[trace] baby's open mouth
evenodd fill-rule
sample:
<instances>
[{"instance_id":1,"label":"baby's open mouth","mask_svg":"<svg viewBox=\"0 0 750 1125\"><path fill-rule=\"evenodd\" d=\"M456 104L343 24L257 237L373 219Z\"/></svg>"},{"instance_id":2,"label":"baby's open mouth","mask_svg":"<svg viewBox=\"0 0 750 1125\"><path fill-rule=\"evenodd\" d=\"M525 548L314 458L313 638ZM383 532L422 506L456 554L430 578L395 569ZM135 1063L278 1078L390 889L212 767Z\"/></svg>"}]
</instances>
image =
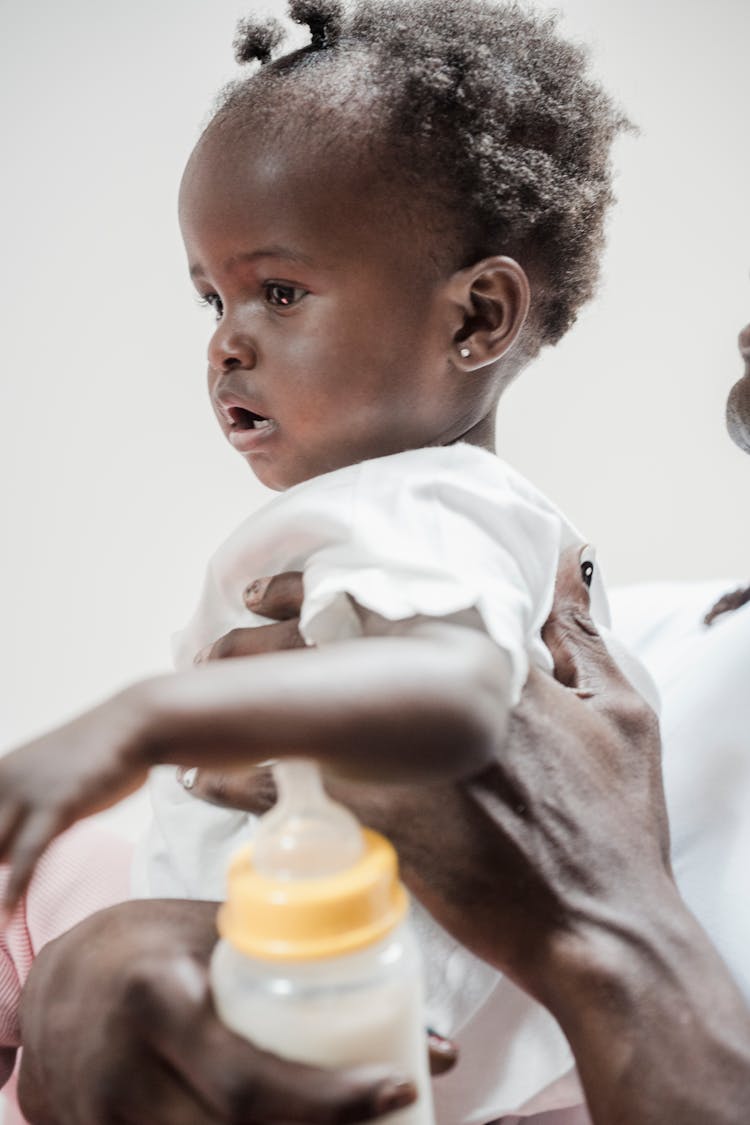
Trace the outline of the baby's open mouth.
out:
<instances>
[{"instance_id":1,"label":"baby's open mouth","mask_svg":"<svg viewBox=\"0 0 750 1125\"><path fill-rule=\"evenodd\" d=\"M228 414L231 420L233 430L239 432L255 429L257 430L272 425L272 420L264 417L247 409L240 407L229 407Z\"/></svg>"}]
</instances>

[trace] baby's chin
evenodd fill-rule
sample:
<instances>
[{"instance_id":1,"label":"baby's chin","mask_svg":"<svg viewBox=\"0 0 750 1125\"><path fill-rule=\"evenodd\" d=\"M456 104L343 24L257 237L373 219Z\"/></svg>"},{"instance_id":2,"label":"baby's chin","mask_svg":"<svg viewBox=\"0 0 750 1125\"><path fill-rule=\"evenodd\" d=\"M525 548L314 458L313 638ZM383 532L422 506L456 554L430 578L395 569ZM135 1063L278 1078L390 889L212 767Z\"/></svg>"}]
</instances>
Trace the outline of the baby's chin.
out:
<instances>
[{"instance_id":1,"label":"baby's chin","mask_svg":"<svg viewBox=\"0 0 750 1125\"><path fill-rule=\"evenodd\" d=\"M313 476L321 474L310 471L306 472L296 467L291 467L280 464L275 460L257 455L245 458L255 478L266 488L275 492L283 492L309 479Z\"/></svg>"},{"instance_id":2,"label":"baby's chin","mask_svg":"<svg viewBox=\"0 0 750 1125\"><path fill-rule=\"evenodd\" d=\"M726 408L726 423L729 434L733 442L746 453L750 453L750 373L748 373L734 385L729 395Z\"/></svg>"}]
</instances>

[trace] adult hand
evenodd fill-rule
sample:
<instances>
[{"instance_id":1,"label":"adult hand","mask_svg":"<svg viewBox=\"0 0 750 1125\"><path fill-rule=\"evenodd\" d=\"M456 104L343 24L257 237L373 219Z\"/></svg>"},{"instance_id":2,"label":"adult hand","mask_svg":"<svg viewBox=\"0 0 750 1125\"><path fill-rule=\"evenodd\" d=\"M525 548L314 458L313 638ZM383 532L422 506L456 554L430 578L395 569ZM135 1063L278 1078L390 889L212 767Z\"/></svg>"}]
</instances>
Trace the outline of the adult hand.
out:
<instances>
[{"instance_id":1,"label":"adult hand","mask_svg":"<svg viewBox=\"0 0 750 1125\"><path fill-rule=\"evenodd\" d=\"M545 992L544 971L552 942L568 939L585 905L595 915L618 894L631 905L653 891L669 873L667 821L661 780L660 745L656 717L615 665L589 617L587 593L576 548L561 561L554 605L543 634L554 658L557 681L534 667L513 716L507 751L478 777L451 785L377 787L330 780L327 787L366 823L389 836L398 849L404 880L433 914L461 942L539 997ZM258 581L248 588L251 609L280 623L257 629L237 630L206 653L208 659L253 655L257 645L299 646L297 622L302 599L301 575L288 574ZM269 772L257 769L227 773L200 771L191 777L195 796L259 813L273 805L275 793Z\"/></svg>"},{"instance_id":2,"label":"adult hand","mask_svg":"<svg viewBox=\"0 0 750 1125\"><path fill-rule=\"evenodd\" d=\"M246 1125L312 1125L340 1125L374 1119L414 1101L413 1086L379 1066L346 1071L324 1070L287 1062L258 1049L228 1031L216 1017L208 990L207 963L215 938L215 904L157 900L126 903L94 915L42 950L29 976L22 1002L23 1053L18 1092L22 1110L32 1125Z\"/></svg>"},{"instance_id":3,"label":"adult hand","mask_svg":"<svg viewBox=\"0 0 750 1125\"><path fill-rule=\"evenodd\" d=\"M656 718L614 665L591 622L577 557L563 559L553 611L545 629L559 682L533 669L511 723L511 736L501 758L474 779L447 785L379 789L373 786L337 787L362 819L389 835L399 850L403 874L416 894L458 939L504 971L549 1007L570 1040L594 1125L654 1125L679 1120L685 1125L744 1125L750 1100L750 1012L719 956L679 896L671 875ZM242 798L241 778L235 776L232 796Z\"/></svg>"},{"instance_id":4,"label":"adult hand","mask_svg":"<svg viewBox=\"0 0 750 1125\"><path fill-rule=\"evenodd\" d=\"M629 917L671 882L668 828L661 773L661 752L657 718L612 660L589 615L587 589L582 580L577 552L569 552L561 562L552 611L542 634L554 658L556 679L532 667L520 703L514 711L505 753L483 773L431 796L433 831L439 827L440 850L433 863L425 849L426 833L409 834L411 816L423 824L417 806L394 813L391 828L405 837L397 842L411 887L441 923L473 951L501 969L543 1002L549 1003L549 985L559 969L558 955L604 915Z\"/></svg>"},{"instance_id":5,"label":"adult hand","mask_svg":"<svg viewBox=\"0 0 750 1125\"><path fill-rule=\"evenodd\" d=\"M260 616L273 619L270 625L234 629L203 650L196 657L196 664L211 660L237 658L304 647L305 643L299 631L299 621L304 593L303 586L303 576L301 572L286 572L275 576L255 580L245 589L244 600L247 608Z\"/></svg>"}]
</instances>

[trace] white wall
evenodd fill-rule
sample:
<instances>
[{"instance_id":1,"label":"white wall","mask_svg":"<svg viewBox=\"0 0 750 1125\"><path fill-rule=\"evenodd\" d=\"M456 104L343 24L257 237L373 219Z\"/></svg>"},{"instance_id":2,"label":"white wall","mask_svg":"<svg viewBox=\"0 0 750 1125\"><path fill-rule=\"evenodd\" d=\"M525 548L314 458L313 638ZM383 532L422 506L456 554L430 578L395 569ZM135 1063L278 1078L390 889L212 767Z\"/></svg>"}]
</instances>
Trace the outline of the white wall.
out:
<instances>
[{"instance_id":1,"label":"white wall","mask_svg":"<svg viewBox=\"0 0 750 1125\"><path fill-rule=\"evenodd\" d=\"M736 334L750 319L750 69L747 64L750 3L742 0L566 0L566 26L594 47L596 68L642 130L639 137L618 142L617 208L613 214L600 294L567 338L523 376L500 413L501 447L505 455L548 491L597 545L611 582L653 577L750 576L750 462L724 436L723 415L727 389L743 370L736 348Z\"/></svg>"},{"instance_id":2,"label":"white wall","mask_svg":"<svg viewBox=\"0 0 750 1125\"><path fill-rule=\"evenodd\" d=\"M245 0L165 0L116 6L92 0L14 4L0 0L0 126L2 134L0 312L5 374L0 387L0 627L0 746L19 739L129 680L168 664L168 634L184 620L195 598L205 560L215 545L261 497L261 491L220 436L205 401L203 354L211 317L194 309L175 220L175 196L181 168L217 87L234 73L230 46L235 19L253 6ZM746 513L750 468L724 437L722 419L725 391L739 372L733 336L750 317L747 112L750 81L744 55L750 34L750 7L745 0L568 0L568 29L595 43L598 70L642 128L642 136L618 146L620 204L612 224L603 291L572 334L513 390L501 415L501 450L558 500L601 549L610 579L743 573L750 563Z\"/></svg>"}]
</instances>

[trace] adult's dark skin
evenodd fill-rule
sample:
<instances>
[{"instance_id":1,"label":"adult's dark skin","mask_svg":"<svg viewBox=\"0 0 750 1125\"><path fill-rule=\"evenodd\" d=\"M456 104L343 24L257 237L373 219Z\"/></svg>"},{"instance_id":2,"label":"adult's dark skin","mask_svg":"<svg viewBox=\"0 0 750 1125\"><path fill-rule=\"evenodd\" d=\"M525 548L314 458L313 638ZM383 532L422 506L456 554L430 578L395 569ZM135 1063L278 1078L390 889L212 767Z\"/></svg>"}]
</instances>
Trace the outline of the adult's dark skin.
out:
<instances>
[{"instance_id":1,"label":"adult's dark skin","mask_svg":"<svg viewBox=\"0 0 750 1125\"><path fill-rule=\"evenodd\" d=\"M276 1060L237 1039L218 1023L208 997L206 967L215 938L215 904L172 902L132 902L97 914L45 948L32 969L23 997L22 1018L24 1050L19 1090L23 1111L34 1125L113 1125L123 1121L167 1125L254 1121L259 1125L298 1121L322 1123L372 1119L412 1092L394 1076L320 1072ZM431 800L415 823L413 842L400 832L397 839L405 848L406 875L416 887L420 874L428 895L438 898L461 881L460 863L441 864L444 852L435 857ZM300 644L295 620L289 620L226 638L212 655L227 654L241 641L246 653L267 652ZM272 582L261 607L264 613L288 618L299 610L299 585L295 579ZM238 772L229 781L213 775L210 795L257 807L260 791ZM450 1048L431 1042L433 1072L451 1061ZM529 723L537 723L533 698L542 684L535 676L527 689ZM376 812L381 801L373 794L370 822L386 826ZM480 926L463 936L479 949ZM456 815L451 822L456 832L463 795L456 794ZM414 797L406 788L390 791L406 802ZM569 678L572 667L567 658L561 661L561 673ZM80 1019L82 995L88 998L85 1021ZM477 852L476 879L481 877L482 852ZM539 737L546 737L546 722L539 717ZM561 698L575 697L566 688L558 688ZM578 720L585 722L589 711L583 707ZM206 786L209 774L203 773L199 785ZM577 577L578 559L570 561Z\"/></svg>"},{"instance_id":2,"label":"adult's dark skin","mask_svg":"<svg viewBox=\"0 0 750 1125\"><path fill-rule=\"evenodd\" d=\"M405 876L443 923L471 948L508 973L553 1011L572 1044L595 1125L745 1125L750 1095L750 1016L726 969L675 890L669 867L658 736L653 716L611 663L588 617L586 592L568 559L546 634L562 684L533 671L514 716L511 753L479 778L437 791L399 792L401 816L392 818L376 794L356 802L362 816L390 832L401 849ZM216 1044L215 1020L206 1001L205 967L214 936L213 907L196 903L133 903L101 913L49 946L32 969L23 1002L22 1106L33 1125L109 1125L122 1120L168 1125L191 1122L290 1121L304 1094L290 1065L246 1056L249 1080L234 1051L190 1051L184 1030L200 1045ZM260 607L267 616L280 611L286 622L224 640L214 656L249 650L253 638L266 652L277 644L295 644L293 578L269 583ZM363 1121L374 1107L346 1075L328 1075L329 1086L301 1121L344 1121L359 1096ZM257 806L258 792L237 774L224 780L202 774L196 787L203 794ZM214 1083L229 1094L222 1110L206 1091ZM97 1004L80 1021L80 996L95 994ZM285 1099L282 1119L274 1114L280 1072ZM195 985L186 990L184 975L169 968L189 964ZM78 1059L85 1060L85 1079L72 1083ZM117 1096L124 1089L130 1115L122 1118ZM435 849L434 816L438 816L440 850Z\"/></svg>"},{"instance_id":3,"label":"adult's dark skin","mask_svg":"<svg viewBox=\"0 0 750 1125\"><path fill-rule=\"evenodd\" d=\"M228 1031L216 1017L209 995L207 965L215 939L216 903L149 900L132 902L97 913L45 948L34 965L24 993L22 1014L23 1052L18 1097L25 1116L35 1125L217 1125L338 1125L368 1121L414 1100L413 1086L377 1066L338 1073L290 1063L253 1047Z\"/></svg>"},{"instance_id":4,"label":"adult's dark skin","mask_svg":"<svg viewBox=\"0 0 750 1125\"><path fill-rule=\"evenodd\" d=\"M511 736L502 758L473 780L447 786L368 788L333 782L329 787L367 823L390 836L398 848L405 882L440 922L467 947L504 972L551 1010L571 1042L594 1125L664 1125L739 1125L746 1120L750 1094L750 1012L709 939L683 903L672 877L657 720L612 662L589 617L574 554L561 565L554 610L544 630L560 684L534 668L511 722ZM282 621L260 630L235 631L204 655L211 660L247 654L274 644L300 645L295 623L303 595L300 575L282 575L249 587L253 610ZM192 791L208 800L261 812L274 801L273 785L267 771L226 774L198 773Z\"/></svg>"},{"instance_id":5,"label":"adult's dark skin","mask_svg":"<svg viewBox=\"0 0 750 1125\"><path fill-rule=\"evenodd\" d=\"M726 421L729 434L736 445L745 452L750 453L750 323L741 332L739 338L739 348L745 364L744 374L731 389L726 408ZM728 593L718 600L706 616L705 623L710 625L718 617L724 613L733 611L750 602L750 584Z\"/></svg>"},{"instance_id":6,"label":"adult's dark skin","mask_svg":"<svg viewBox=\"0 0 750 1125\"><path fill-rule=\"evenodd\" d=\"M328 790L352 808L363 822L388 836L398 849L402 873L411 890L465 946L506 973L542 1001L546 989L535 968L548 951L535 948L535 938L545 947L567 923L567 901L574 888L589 884L591 898L601 899L631 842L634 828L642 848L642 869L670 874L667 820L660 774L660 747L656 718L614 665L588 616L588 595L579 575L578 550L571 550L561 564L554 611L545 628L545 639L555 658L557 679L572 690L564 691L544 673L533 668L523 700L511 719L513 736L502 759L463 784L363 786L329 777ZM234 631L219 640L201 659L211 660L253 655L275 645L302 646L297 627L303 592L301 574L285 574L251 584L247 604L262 616L279 619L279 624ZM214 803L262 814L275 802L275 792L270 771L257 768L227 772L191 771L191 793ZM585 736L602 747L597 760L581 757L579 709L583 700L589 711ZM654 893L653 874L644 887L641 867L631 873L636 887L620 886L623 895ZM611 806L615 799L625 807L620 826L612 823ZM503 945L497 948L498 902L502 903ZM549 808L555 808L559 824L551 822ZM555 747L542 754L536 742ZM438 825L441 847L434 848Z\"/></svg>"}]
</instances>

